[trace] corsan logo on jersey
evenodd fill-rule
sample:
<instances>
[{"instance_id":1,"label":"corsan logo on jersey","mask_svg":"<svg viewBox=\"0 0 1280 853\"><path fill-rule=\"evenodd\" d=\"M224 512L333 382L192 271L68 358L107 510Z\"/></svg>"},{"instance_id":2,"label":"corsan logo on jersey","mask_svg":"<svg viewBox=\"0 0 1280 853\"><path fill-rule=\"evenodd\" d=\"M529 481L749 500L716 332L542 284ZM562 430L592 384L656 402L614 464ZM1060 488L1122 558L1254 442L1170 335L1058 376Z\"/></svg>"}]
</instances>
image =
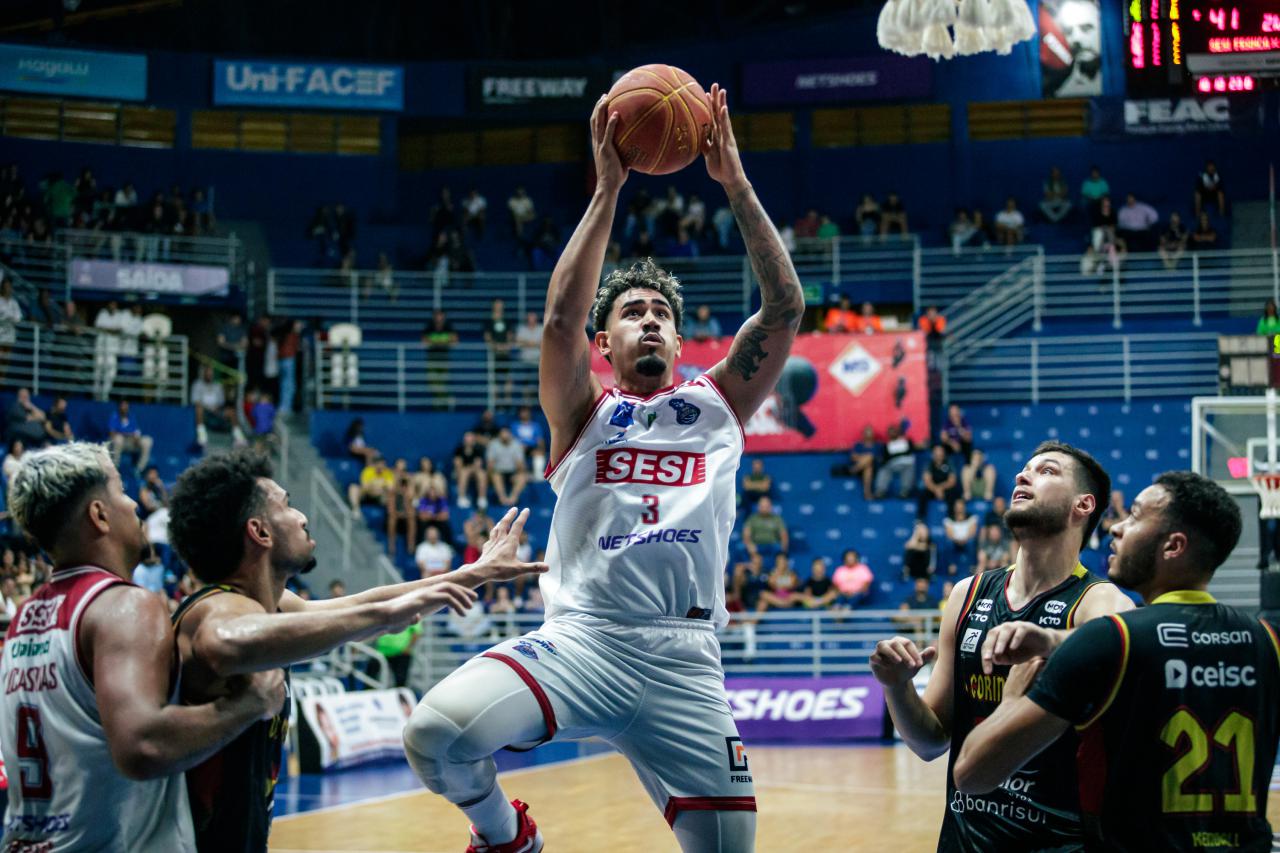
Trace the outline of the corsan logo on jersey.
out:
<instances>
[{"instance_id":1,"label":"corsan logo on jersey","mask_svg":"<svg viewBox=\"0 0 1280 853\"><path fill-rule=\"evenodd\" d=\"M705 483L706 469L705 454L700 452L649 450L634 448L616 448L609 450L596 450L596 484L636 483L650 485L675 486L682 487Z\"/></svg>"}]
</instances>

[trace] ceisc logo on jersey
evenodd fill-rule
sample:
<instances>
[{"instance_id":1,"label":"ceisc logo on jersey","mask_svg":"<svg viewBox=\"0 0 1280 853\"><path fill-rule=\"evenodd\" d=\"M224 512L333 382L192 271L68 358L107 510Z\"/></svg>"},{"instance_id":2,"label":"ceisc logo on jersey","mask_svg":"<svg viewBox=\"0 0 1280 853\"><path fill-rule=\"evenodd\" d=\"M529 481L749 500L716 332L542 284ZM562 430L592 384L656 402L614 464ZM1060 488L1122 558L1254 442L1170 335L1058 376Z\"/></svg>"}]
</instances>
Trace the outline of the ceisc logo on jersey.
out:
<instances>
[{"instance_id":1,"label":"ceisc logo on jersey","mask_svg":"<svg viewBox=\"0 0 1280 853\"><path fill-rule=\"evenodd\" d=\"M678 424L687 426L694 424L698 419L700 415L700 409L694 405L679 398L675 398L669 401L669 406L675 410L677 414L676 418Z\"/></svg>"},{"instance_id":2,"label":"ceisc logo on jersey","mask_svg":"<svg viewBox=\"0 0 1280 853\"><path fill-rule=\"evenodd\" d=\"M617 448L610 450L596 450L596 484L633 483L670 486L690 486L704 483L706 478L706 461L704 453L695 452L645 450L631 448Z\"/></svg>"}]
</instances>

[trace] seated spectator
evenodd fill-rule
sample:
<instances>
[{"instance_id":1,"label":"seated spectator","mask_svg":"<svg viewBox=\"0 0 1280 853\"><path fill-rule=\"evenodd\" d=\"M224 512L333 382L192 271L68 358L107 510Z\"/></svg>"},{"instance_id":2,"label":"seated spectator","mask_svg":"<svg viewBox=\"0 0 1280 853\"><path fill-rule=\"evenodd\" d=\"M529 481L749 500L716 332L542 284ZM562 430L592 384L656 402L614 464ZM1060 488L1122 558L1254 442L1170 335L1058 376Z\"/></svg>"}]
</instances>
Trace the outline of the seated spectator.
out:
<instances>
[{"instance_id":1,"label":"seated spectator","mask_svg":"<svg viewBox=\"0 0 1280 853\"><path fill-rule=\"evenodd\" d=\"M932 345L944 337L946 329L946 318L940 312L938 306L933 304L926 306L925 312L918 320L918 328L926 334L928 342Z\"/></svg>"},{"instance_id":2,"label":"seated spectator","mask_svg":"<svg viewBox=\"0 0 1280 853\"><path fill-rule=\"evenodd\" d=\"M527 311L525 321L516 329L515 338L519 362L525 368L522 372L528 379L529 385L527 399L531 399L536 392L536 387L544 327L537 313L533 311Z\"/></svg>"},{"instance_id":3,"label":"seated spectator","mask_svg":"<svg viewBox=\"0 0 1280 853\"><path fill-rule=\"evenodd\" d=\"M928 578L918 577L915 581L912 593L900 605L900 610L934 610L938 608L940 602L930 593L930 582Z\"/></svg>"},{"instance_id":4,"label":"seated spectator","mask_svg":"<svg viewBox=\"0 0 1280 853\"><path fill-rule=\"evenodd\" d=\"M511 216L513 232L517 240L524 240L526 236L526 230L537 217L536 209L532 200L528 195L524 187L520 186L516 188L512 196L508 199L507 206Z\"/></svg>"},{"instance_id":5,"label":"seated spectator","mask_svg":"<svg viewBox=\"0 0 1280 853\"><path fill-rule=\"evenodd\" d=\"M810 578L805 582L800 591L800 599L803 606L808 609L827 609L836 600L838 592L833 583L832 579L827 576L827 566L825 560L820 557L816 557L811 564Z\"/></svg>"},{"instance_id":6,"label":"seated spectator","mask_svg":"<svg viewBox=\"0 0 1280 853\"><path fill-rule=\"evenodd\" d=\"M1280 316L1277 311L1277 302L1273 299L1268 299L1264 305L1263 315L1259 319L1256 328L1256 334L1263 335L1273 335L1280 334Z\"/></svg>"},{"instance_id":7,"label":"seated spectator","mask_svg":"<svg viewBox=\"0 0 1280 853\"><path fill-rule=\"evenodd\" d=\"M418 523L417 502L412 477L404 458L398 458L392 469L394 484L388 493L386 502L387 546L388 555L394 562L398 547L398 533L402 528L405 533L406 549L412 550L417 539L417 527Z\"/></svg>"},{"instance_id":8,"label":"seated spectator","mask_svg":"<svg viewBox=\"0 0 1280 853\"><path fill-rule=\"evenodd\" d=\"M1001 245L1012 246L1023 242L1024 236L1025 218L1017 206L1016 199L1012 196L1007 198L1003 209L995 216L995 228L996 242Z\"/></svg>"},{"instance_id":9,"label":"seated spectator","mask_svg":"<svg viewBox=\"0 0 1280 853\"><path fill-rule=\"evenodd\" d=\"M864 499L871 500L873 496L872 486L878 450L874 435L874 429L869 424L864 427L861 440L851 448L848 464L833 466L832 476L855 477L862 479Z\"/></svg>"},{"instance_id":10,"label":"seated spectator","mask_svg":"<svg viewBox=\"0 0 1280 853\"><path fill-rule=\"evenodd\" d=\"M1013 563L1013 556L1010 544L1007 540L1003 528L999 525L993 524L985 527L983 532L978 550L978 558L976 566L976 573L981 573L1006 567Z\"/></svg>"},{"instance_id":11,"label":"seated spectator","mask_svg":"<svg viewBox=\"0 0 1280 853\"><path fill-rule=\"evenodd\" d=\"M1103 536L1110 536L1113 527L1128 518L1130 513L1125 501L1124 495L1121 490L1113 490L1110 495L1110 501L1099 519L1099 533Z\"/></svg>"},{"instance_id":12,"label":"seated spectator","mask_svg":"<svg viewBox=\"0 0 1280 853\"><path fill-rule=\"evenodd\" d=\"M485 410L471 429L477 441L482 447L486 447L492 438L498 435L501 429L492 410Z\"/></svg>"},{"instance_id":13,"label":"seated spectator","mask_svg":"<svg viewBox=\"0 0 1280 853\"><path fill-rule=\"evenodd\" d=\"M940 443L932 448L930 462L922 478L922 487L917 503L917 518L926 519L930 502L939 500L946 508L962 495L959 477L953 468L945 446Z\"/></svg>"},{"instance_id":14,"label":"seated spectator","mask_svg":"<svg viewBox=\"0 0 1280 853\"><path fill-rule=\"evenodd\" d=\"M488 471L495 495L500 505L506 507L516 506L528 480L527 465L525 459L525 448L514 437L510 429L502 426L496 438L490 440L485 450L485 466Z\"/></svg>"},{"instance_id":15,"label":"seated spectator","mask_svg":"<svg viewBox=\"0 0 1280 853\"><path fill-rule=\"evenodd\" d=\"M1225 215L1225 196L1222 178L1213 160L1207 160L1204 168L1198 175L1196 180L1194 197L1195 213L1198 218L1201 214L1206 203L1215 205L1220 216Z\"/></svg>"},{"instance_id":16,"label":"seated spectator","mask_svg":"<svg viewBox=\"0 0 1280 853\"><path fill-rule=\"evenodd\" d=\"M40 288L37 305L31 310L31 320L36 323L47 328L55 328L62 316L62 308L53 300L50 289Z\"/></svg>"},{"instance_id":17,"label":"seated spectator","mask_svg":"<svg viewBox=\"0 0 1280 853\"><path fill-rule=\"evenodd\" d=\"M452 546L440 539L439 532L435 527L427 527L423 542L415 549L415 562L423 578L444 574L452 570L453 566L454 551Z\"/></svg>"},{"instance_id":18,"label":"seated spectator","mask_svg":"<svg viewBox=\"0 0 1280 853\"><path fill-rule=\"evenodd\" d=\"M351 510L358 518L361 504L370 504L385 505L391 491L395 486L395 476L381 455L377 455L361 472L359 481L348 486L348 498Z\"/></svg>"},{"instance_id":19,"label":"seated spectator","mask_svg":"<svg viewBox=\"0 0 1280 853\"><path fill-rule=\"evenodd\" d=\"M839 226L827 216L823 215L816 235L819 240L830 240L838 238L840 234Z\"/></svg>"},{"instance_id":20,"label":"seated spectator","mask_svg":"<svg viewBox=\"0 0 1280 853\"><path fill-rule=\"evenodd\" d=\"M1060 223L1070 212L1072 205L1069 199L1069 189L1059 167L1053 166L1042 187L1042 198L1039 205L1040 209L1047 220L1053 223Z\"/></svg>"},{"instance_id":21,"label":"seated spectator","mask_svg":"<svg viewBox=\"0 0 1280 853\"><path fill-rule=\"evenodd\" d=\"M928 580L932 575L935 549L928 526L922 521L917 521L909 538L904 545L903 562L903 581L911 578Z\"/></svg>"},{"instance_id":22,"label":"seated spectator","mask_svg":"<svg viewBox=\"0 0 1280 853\"><path fill-rule=\"evenodd\" d=\"M861 311L854 321L853 333L873 334L883 332L883 326L881 318L876 314L872 303L864 302L861 307Z\"/></svg>"},{"instance_id":23,"label":"seated spectator","mask_svg":"<svg viewBox=\"0 0 1280 853\"><path fill-rule=\"evenodd\" d=\"M11 484L21 465L21 460L26 450L22 439L14 439L9 442L8 451L3 460L1 469L6 484Z\"/></svg>"},{"instance_id":24,"label":"seated spectator","mask_svg":"<svg viewBox=\"0 0 1280 853\"><path fill-rule=\"evenodd\" d=\"M350 456L360 461L366 465L372 464L373 460L382 456L379 450L367 444L364 432L364 423L363 418L354 418L347 428L344 439L344 443Z\"/></svg>"},{"instance_id":25,"label":"seated spectator","mask_svg":"<svg viewBox=\"0 0 1280 853\"><path fill-rule=\"evenodd\" d=\"M1081 259L1081 275L1087 277L1093 275L1100 276L1104 285L1112 280L1118 273L1127 257L1127 244L1116 235L1115 228L1110 225L1093 229L1092 240Z\"/></svg>"},{"instance_id":26,"label":"seated spectator","mask_svg":"<svg viewBox=\"0 0 1280 853\"><path fill-rule=\"evenodd\" d=\"M1008 509L1006 498L1002 495L996 495L993 499L990 507L984 516L982 523L984 527L995 525L1000 526L1006 538L1010 535L1004 520L1004 516Z\"/></svg>"},{"instance_id":27,"label":"seated spectator","mask_svg":"<svg viewBox=\"0 0 1280 853\"><path fill-rule=\"evenodd\" d=\"M462 443L455 448L453 459L453 471L456 484L457 505L462 508L471 508L471 501L467 494L474 492L477 506L482 509L488 508L487 498L488 480L485 468L485 451L473 431L466 431L463 436Z\"/></svg>"},{"instance_id":28,"label":"seated spectator","mask_svg":"<svg viewBox=\"0 0 1280 853\"><path fill-rule=\"evenodd\" d=\"M1090 167L1089 176L1082 182L1080 193L1085 211L1091 220L1096 213L1101 201L1110 194L1109 182L1101 175L1099 167L1095 165Z\"/></svg>"},{"instance_id":29,"label":"seated spectator","mask_svg":"<svg viewBox=\"0 0 1280 853\"><path fill-rule=\"evenodd\" d=\"M274 429L277 411L271 393L261 392L252 409L253 431L260 441L274 434Z\"/></svg>"},{"instance_id":30,"label":"seated spectator","mask_svg":"<svg viewBox=\"0 0 1280 853\"><path fill-rule=\"evenodd\" d=\"M34 449L44 445L46 437L44 426L46 414L30 400L30 390L24 387L18 389L15 400L9 407L6 413L7 436L9 440L21 439L27 448Z\"/></svg>"},{"instance_id":31,"label":"seated spectator","mask_svg":"<svg viewBox=\"0 0 1280 853\"><path fill-rule=\"evenodd\" d=\"M442 541L452 541L453 535L450 520L450 514L449 505L444 493L434 484L419 494L414 503L414 507L417 523L422 529L436 528Z\"/></svg>"},{"instance_id":32,"label":"seated spectator","mask_svg":"<svg viewBox=\"0 0 1280 853\"><path fill-rule=\"evenodd\" d=\"M994 466L986 460L985 453L978 449L974 449L970 452L968 461L961 470L961 481L963 497L966 501L976 499L991 501L994 495L996 471Z\"/></svg>"},{"instance_id":33,"label":"seated spectator","mask_svg":"<svg viewBox=\"0 0 1280 853\"><path fill-rule=\"evenodd\" d=\"M948 574L955 576L961 567L967 571L975 564L975 548L978 530L978 517L969 514L964 500L958 497L951 505L951 512L944 521L945 538L942 543L943 549L940 559L945 566Z\"/></svg>"},{"instance_id":34,"label":"seated spectator","mask_svg":"<svg viewBox=\"0 0 1280 853\"><path fill-rule=\"evenodd\" d=\"M968 457L972 448L973 431L959 404L952 403L948 406L947 421L940 432L940 440L950 454Z\"/></svg>"},{"instance_id":35,"label":"seated spectator","mask_svg":"<svg viewBox=\"0 0 1280 853\"><path fill-rule=\"evenodd\" d=\"M753 555L757 553L770 554L789 552L789 532L785 523L781 516L775 513L771 498L765 496L758 499L755 511L744 522L741 534L743 543L749 554Z\"/></svg>"},{"instance_id":36,"label":"seated spectator","mask_svg":"<svg viewBox=\"0 0 1280 853\"><path fill-rule=\"evenodd\" d=\"M1211 223L1207 213L1199 213L1197 226L1190 236L1191 247L1194 251L1218 249L1218 235Z\"/></svg>"},{"instance_id":37,"label":"seated spectator","mask_svg":"<svg viewBox=\"0 0 1280 853\"><path fill-rule=\"evenodd\" d=\"M967 246L974 235L976 230L969 213L963 208L956 208L953 219L948 227L948 233L953 252L958 255L963 247Z\"/></svg>"},{"instance_id":38,"label":"seated spectator","mask_svg":"<svg viewBox=\"0 0 1280 853\"><path fill-rule=\"evenodd\" d=\"M1150 251L1156 246L1154 227L1158 224L1158 214L1151 205L1137 200L1135 194L1129 193L1124 204L1116 214L1117 235L1125 241L1129 250L1141 252Z\"/></svg>"},{"instance_id":39,"label":"seated spectator","mask_svg":"<svg viewBox=\"0 0 1280 853\"><path fill-rule=\"evenodd\" d=\"M772 491L772 477L765 471L763 459L757 457L752 459L750 472L743 477L741 484L741 503L744 512L749 515L755 511L758 501L765 497L771 497Z\"/></svg>"},{"instance_id":40,"label":"seated spectator","mask_svg":"<svg viewBox=\"0 0 1280 853\"><path fill-rule=\"evenodd\" d=\"M419 468L410 475L414 498L420 497L433 489L443 495L447 495L447 480L443 473L437 470L433 460L427 456L421 456L419 462Z\"/></svg>"},{"instance_id":41,"label":"seated spectator","mask_svg":"<svg viewBox=\"0 0 1280 853\"><path fill-rule=\"evenodd\" d=\"M783 553L777 553L774 559L774 568L770 573L768 579L768 588L761 592L757 611L763 613L770 609L790 609L802 603L799 593L799 578L791 567L789 558Z\"/></svg>"},{"instance_id":42,"label":"seated spectator","mask_svg":"<svg viewBox=\"0 0 1280 853\"><path fill-rule=\"evenodd\" d=\"M494 518L490 517L484 508L477 508L463 524L463 532L465 540L469 543L474 539L478 539L481 546L488 538L490 532L495 524ZM476 562L469 555L463 562L468 563ZM476 559L480 556L477 550Z\"/></svg>"},{"instance_id":43,"label":"seated spectator","mask_svg":"<svg viewBox=\"0 0 1280 853\"><path fill-rule=\"evenodd\" d=\"M832 581L838 593L835 603L836 609L849 609L866 603L871 598L874 574L866 563L862 561L858 552L853 549L847 549L842 556L842 563L834 571Z\"/></svg>"},{"instance_id":44,"label":"seated spectator","mask_svg":"<svg viewBox=\"0 0 1280 853\"><path fill-rule=\"evenodd\" d=\"M858 315L852 307L850 299L846 295L840 294L837 305L827 309L823 323L823 330L828 333L850 333L855 331L859 322Z\"/></svg>"},{"instance_id":45,"label":"seated spectator","mask_svg":"<svg viewBox=\"0 0 1280 853\"><path fill-rule=\"evenodd\" d=\"M697 307L693 320L687 325L686 338L698 341L705 341L721 337L722 333L721 326L717 319L713 316L709 305L704 304Z\"/></svg>"},{"instance_id":46,"label":"seated spectator","mask_svg":"<svg viewBox=\"0 0 1280 853\"><path fill-rule=\"evenodd\" d=\"M880 209L879 232L882 237L893 231L905 236L909 231L907 211L904 204L896 193L890 191Z\"/></svg>"},{"instance_id":47,"label":"seated spectator","mask_svg":"<svg viewBox=\"0 0 1280 853\"><path fill-rule=\"evenodd\" d=\"M881 212L880 207L872 195L868 193L863 195L862 199L854 212L854 217L859 233L865 237L871 236L879 233Z\"/></svg>"},{"instance_id":48,"label":"seated spectator","mask_svg":"<svg viewBox=\"0 0 1280 853\"><path fill-rule=\"evenodd\" d=\"M543 427L533 416L532 407L524 406L519 409L517 420L510 428L525 451L527 461L535 479L540 479L546 466L547 448Z\"/></svg>"},{"instance_id":49,"label":"seated spectator","mask_svg":"<svg viewBox=\"0 0 1280 853\"><path fill-rule=\"evenodd\" d=\"M196 380L192 384L190 398L194 406L196 422L196 442L202 448L208 444L208 431L230 432L237 447L246 443L235 414L235 408L227 399L225 386L220 382L216 381L212 367L205 366Z\"/></svg>"},{"instance_id":50,"label":"seated spectator","mask_svg":"<svg viewBox=\"0 0 1280 853\"><path fill-rule=\"evenodd\" d=\"M478 190L473 188L462 202L464 227L469 228L480 238L484 237L487 209L487 199Z\"/></svg>"},{"instance_id":51,"label":"seated spectator","mask_svg":"<svg viewBox=\"0 0 1280 853\"><path fill-rule=\"evenodd\" d=\"M1176 211L1170 214L1168 228L1161 234L1159 245L1159 253L1164 266L1168 270L1176 269L1181 258L1185 252L1189 237L1188 231L1182 224L1180 216Z\"/></svg>"},{"instance_id":52,"label":"seated spectator","mask_svg":"<svg viewBox=\"0 0 1280 853\"><path fill-rule=\"evenodd\" d=\"M159 470L155 465L147 466L139 491L139 509L141 517L145 520L151 515L162 508L167 507L169 502L169 490L160 475Z\"/></svg>"},{"instance_id":53,"label":"seated spectator","mask_svg":"<svg viewBox=\"0 0 1280 853\"><path fill-rule=\"evenodd\" d=\"M816 209L810 209L805 216L797 219L793 227L794 235L797 241L810 240L816 239L821 222L819 215Z\"/></svg>"},{"instance_id":54,"label":"seated spectator","mask_svg":"<svg viewBox=\"0 0 1280 853\"><path fill-rule=\"evenodd\" d=\"M154 593L165 596L165 568L159 555L154 547L148 546L141 561L133 570L131 579L134 584Z\"/></svg>"},{"instance_id":55,"label":"seated spectator","mask_svg":"<svg viewBox=\"0 0 1280 853\"><path fill-rule=\"evenodd\" d=\"M116 412L111 415L108 421L108 429L113 460L118 469L124 451L132 453L137 457L135 467L138 472L145 470L148 464L153 441L153 437L143 434L135 419L131 416L129 402L121 400L118 404Z\"/></svg>"},{"instance_id":56,"label":"seated spectator","mask_svg":"<svg viewBox=\"0 0 1280 853\"><path fill-rule=\"evenodd\" d=\"M916 445L903 433L900 425L894 424L888 427L886 440L879 448L879 464L875 479L875 497L881 500L885 497L893 480L898 479L898 493L900 498L907 498L914 484Z\"/></svg>"},{"instance_id":57,"label":"seated spectator","mask_svg":"<svg viewBox=\"0 0 1280 853\"><path fill-rule=\"evenodd\" d=\"M217 344L219 348L219 359L222 364L233 369L238 369L242 358L247 350L247 331L239 314L230 314L217 335Z\"/></svg>"},{"instance_id":58,"label":"seated spectator","mask_svg":"<svg viewBox=\"0 0 1280 853\"><path fill-rule=\"evenodd\" d=\"M48 416L43 425L47 440L52 443L58 443L74 441L75 437L69 422L67 412L67 401L65 397L56 398Z\"/></svg>"},{"instance_id":59,"label":"seated spectator","mask_svg":"<svg viewBox=\"0 0 1280 853\"><path fill-rule=\"evenodd\" d=\"M736 598L745 612L756 612L759 608L761 594L769 588L768 578L763 569L763 557L757 553L750 556L747 562L738 563L734 566L732 587Z\"/></svg>"}]
</instances>

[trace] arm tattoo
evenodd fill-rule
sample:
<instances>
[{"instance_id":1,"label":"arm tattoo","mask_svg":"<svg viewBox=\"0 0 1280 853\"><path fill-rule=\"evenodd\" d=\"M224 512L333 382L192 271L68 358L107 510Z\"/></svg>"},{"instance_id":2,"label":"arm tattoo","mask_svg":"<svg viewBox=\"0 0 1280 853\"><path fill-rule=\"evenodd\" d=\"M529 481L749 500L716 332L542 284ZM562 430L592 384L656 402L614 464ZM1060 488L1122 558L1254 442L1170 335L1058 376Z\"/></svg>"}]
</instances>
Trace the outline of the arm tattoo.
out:
<instances>
[{"instance_id":1,"label":"arm tattoo","mask_svg":"<svg viewBox=\"0 0 1280 853\"><path fill-rule=\"evenodd\" d=\"M759 369L761 363L768 355L762 345L768 339L768 334L759 328L749 327L741 331L734 342L729 359L729 369L743 378L749 381Z\"/></svg>"},{"instance_id":2,"label":"arm tattoo","mask_svg":"<svg viewBox=\"0 0 1280 853\"><path fill-rule=\"evenodd\" d=\"M789 327L793 332L797 329L803 308L803 294L791 259L776 230L750 186L730 196L730 206L738 223L761 293L762 305L759 317L760 325L769 332Z\"/></svg>"}]
</instances>

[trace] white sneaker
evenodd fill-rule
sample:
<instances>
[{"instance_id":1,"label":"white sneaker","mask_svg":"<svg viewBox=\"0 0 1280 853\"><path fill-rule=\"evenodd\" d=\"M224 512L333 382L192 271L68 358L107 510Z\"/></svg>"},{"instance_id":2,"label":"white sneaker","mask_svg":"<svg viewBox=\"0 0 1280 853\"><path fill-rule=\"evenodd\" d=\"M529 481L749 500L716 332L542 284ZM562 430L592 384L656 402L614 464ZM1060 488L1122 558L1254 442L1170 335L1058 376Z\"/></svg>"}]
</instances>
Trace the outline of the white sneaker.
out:
<instances>
[{"instance_id":1,"label":"white sneaker","mask_svg":"<svg viewBox=\"0 0 1280 853\"><path fill-rule=\"evenodd\" d=\"M478 507L483 510L487 509L489 504L486 497L482 496L478 498L477 503Z\"/></svg>"},{"instance_id":2,"label":"white sneaker","mask_svg":"<svg viewBox=\"0 0 1280 853\"><path fill-rule=\"evenodd\" d=\"M205 425L199 424L196 428L196 441L199 446L203 448L208 442L208 434Z\"/></svg>"},{"instance_id":3,"label":"white sneaker","mask_svg":"<svg viewBox=\"0 0 1280 853\"><path fill-rule=\"evenodd\" d=\"M457 503L460 508L465 509L469 509L472 505L470 500L464 496L459 496Z\"/></svg>"}]
</instances>

